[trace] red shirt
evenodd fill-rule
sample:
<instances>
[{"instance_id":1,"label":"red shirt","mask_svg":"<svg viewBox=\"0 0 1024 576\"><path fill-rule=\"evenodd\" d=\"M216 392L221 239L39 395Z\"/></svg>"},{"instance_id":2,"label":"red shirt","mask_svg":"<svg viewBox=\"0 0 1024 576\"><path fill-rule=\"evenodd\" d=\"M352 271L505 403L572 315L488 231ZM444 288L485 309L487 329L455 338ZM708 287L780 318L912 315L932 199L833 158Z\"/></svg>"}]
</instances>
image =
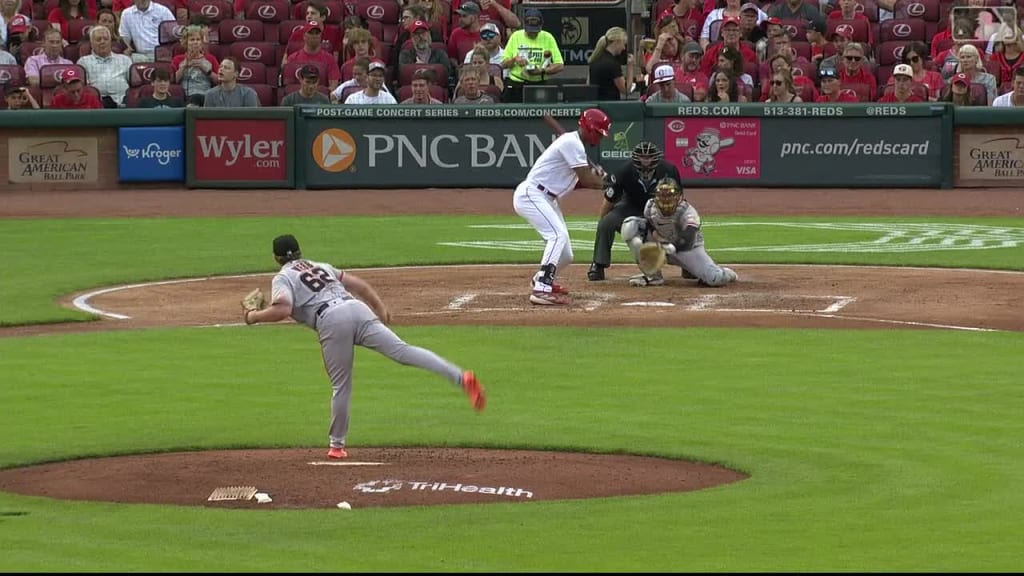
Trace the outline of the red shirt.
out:
<instances>
[{"instance_id":1,"label":"red shirt","mask_svg":"<svg viewBox=\"0 0 1024 576\"><path fill-rule=\"evenodd\" d=\"M449 58L458 63L462 63L463 58L459 58L459 44L470 43L475 44L481 42L480 32L470 32L460 26L452 31L448 41L447 50Z\"/></svg>"},{"instance_id":2,"label":"red shirt","mask_svg":"<svg viewBox=\"0 0 1024 576\"><path fill-rule=\"evenodd\" d=\"M171 73L173 82L173 77L177 72L179 68L186 58L186 54L178 54L172 58L171 65L172 63L172 68ZM212 66L211 70L215 75L219 70L219 64L215 56L209 53L205 53L203 56L206 60L210 62Z\"/></svg>"},{"instance_id":3,"label":"red shirt","mask_svg":"<svg viewBox=\"0 0 1024 576\"><path fill-rule=\"evenodd\" d=\"M60 92L54 95L48 108L51 109L100 109L104 108L103 104L93 91L83 86L81 97L77 104L71 102L66 93Z\"/></svg>"},{"instance_id":4,"label":"red shirt","mask_svg":"<svg viewBox=\"0 0 1024 576\"><path fill-rule=\"evenodd\" d=\"M845 92L839 91L836 97L832 98L827 95L819 95L814 102L821 103L857 103L860 101L853 95Z\"/></svg>"},{"instance_id":5,"label":"red shirt","mask_svg":"<svg viewBox=\"0 0 1024 576\"><path fill-rule=\"evenodd\" d=\"M339 67L336 59L329 53L323 50L318 50L315 54L311 54L303 49L288 55L288 63L299 62L319 62L324 64L328 72L328 80L333 83L339 82L341 76Z\"/></svg>"},{"instance_id":6,"label":"red shirt","mask_svg":"<svg viewBox=\"0 0 1024 576\"><path fill-rule=\"evenodd\" d=\"M322 41L330 42L331 52L340 52L342 48L342 34L339 26L332 25L325 25L321 37ZM301 26L294 30L289 38L289 42L304 41L304 33Z\"/></svg>"},{"instance_id":7,"label":"red shirt","mask_svg":"<svg viewBox=\"0 0 1024 576\"><path fill-rule=\"evenodd\" d=\"M856 13L852 19L853 20L864 20L867 25L868 43L874 45L873 30L869 18L862 13ZM840 10L835 10L829 14L828 19L845 19Z\"/></svg>"},{"instance_id":8,"label":"red shirt","mask_svg":"<svg viewBox=\"0 0 1024 576\"><path fill-rule=\"evenodd\" d=\"M872 100L877 91L877 81L875 76L867 72L863 64L854 75L850 74L844 66L839 69L839 77L842 83L858 83L867 85L869 88L869 96Z\"/></svg>"},{"instance_id":9,"label":"red shirt","mask_svg":"<svg viewBox=\"0 0 1024 576\"><path fill-rule=\"evenodd\" d=\"M68 36L68 22L60 8L54 8L47 14L47 22L59 24L62 35L65 40ZM94 19L96 12L96 0L88 0L83 7L80 3L80 16L76 19Z\"/></svg>"},{"instance_id":10,"label":"red shirt","mask_svg":"<svg viewBox=\"0 0 1024 576\"><path fill-rule=\"evenodd\" d=\"M1018 59L1011 65L1002 52L996 52L989 58L993 61L997 62L1000 67L999 84L1012 82L1016 69L1020 68L1024 63L1024 54L1018 57Z\"/></svg>"},{"instance_id":11,"label":"red shirt","mask_svg":"<svg viewBox=\"0 0 1024 576\"><path fill-rule=\"evenodd\" d=\"M709 46L701 61L700 70L706 75L710 76L713 71L717 68L718 60L718 55L724 46L724 42L718 42ZM746 44L741 42L739 48L745 62L757 62L757 54Z\"/></svg>"},{"instance_id":12,"label":"red shirt","mask_svg":"<svg viewBox=\"0 0 1024 576\"><path fill-rule=\"evenodd\" d=\"M884 103L906 103L923 102L923 100L916 94L912 92L907 99L902 101L897 98L894 92L883 95L877 102Z\"/></svg>"},{"instance_id":13,"label":"red shirt","mask_svg":"<svg viewBox=\"0 0 1024 576\"><path fill-rule=\"evenodd\" d=\"M698 8L693 8L682 16L677 15L672 9L665 10L666 13L671 13L674 18L680 33L689 38L693 41L697 41L700 35L704 22L706 13L702 12ZM694 21L696 28L693 34L689 34L685 26L688 20Z\"/></svg>"},{"instance_id":14,"label":"red shirt","mask_svg":"<svg viewBox=\"0 0 1024 576\"><path fill-rule=\"evenodd\" d=\"M930 46L931 46L931 51L932 61L937 62L941 62L942 60L938 58L939 52L947 52L948 48L944 49L940 49L940 44L942 40L952 39L952 32L948 27L947 29L939 32L932 38Z\"/></svg>"}]
</instances>

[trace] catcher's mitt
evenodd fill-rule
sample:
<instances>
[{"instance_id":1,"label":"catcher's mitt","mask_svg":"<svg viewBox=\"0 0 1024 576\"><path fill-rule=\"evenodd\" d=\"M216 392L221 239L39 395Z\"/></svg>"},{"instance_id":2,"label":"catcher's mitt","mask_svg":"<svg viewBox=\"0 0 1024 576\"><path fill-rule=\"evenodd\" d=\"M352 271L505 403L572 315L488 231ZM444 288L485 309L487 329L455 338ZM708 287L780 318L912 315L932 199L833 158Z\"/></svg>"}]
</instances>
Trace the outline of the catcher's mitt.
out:
<instances>
[{"instance_id":1,"label":"catcher's mitt","mask_svg":"<svg viewBox=\"0 0 1024 576\"><path fill-rule=\"evenodd\" d=\"M246 322L248 324L248 313L255 310L263 310L266 306L266 300L260 288L256 288L247 294L245 296L241 301Z\"/></svg>"},{"instance_id":2,"label":"catcher's mitt","mask_svg":"<svg viewBox=\"0 0 1024 576\"><path fill-rule=\"evenodd\" d=\"M666 263L667 260L665 250L659 243L653 242L646 242L639 249L638 265L641 271L647 276L651 276L659 272Z\"/></svg>"}]
</instances>

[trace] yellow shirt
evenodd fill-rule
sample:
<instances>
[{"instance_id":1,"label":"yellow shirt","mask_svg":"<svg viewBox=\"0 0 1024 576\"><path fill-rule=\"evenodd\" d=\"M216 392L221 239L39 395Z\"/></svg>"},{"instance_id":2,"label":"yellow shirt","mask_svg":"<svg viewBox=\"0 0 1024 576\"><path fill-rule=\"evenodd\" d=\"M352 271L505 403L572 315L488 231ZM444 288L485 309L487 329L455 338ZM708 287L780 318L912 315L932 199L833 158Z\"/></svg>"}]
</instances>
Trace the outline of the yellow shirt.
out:
<instances>
[{"instance_id":1,"label":"yellow shirt","mask_svg":"<svg viewBox=\"0 0 1024 576\"><path fill-rule=\"evenodd\" d=\"M524 31L520 29L514 32L509 38L505 46L504 55L505 60L513 59L519 55L525 56L529 63L526 68L515 63L509 70L509 79L516 82L539 82L545 79L542 70L548 57L544 56L546 51L550 53L550 61L546 64L563 63L561 52L553 35L546 31L541 30L534 39L528 38ZM537 68L535 72L529 71L530 66Z\"/></svg>"}]
</instances>

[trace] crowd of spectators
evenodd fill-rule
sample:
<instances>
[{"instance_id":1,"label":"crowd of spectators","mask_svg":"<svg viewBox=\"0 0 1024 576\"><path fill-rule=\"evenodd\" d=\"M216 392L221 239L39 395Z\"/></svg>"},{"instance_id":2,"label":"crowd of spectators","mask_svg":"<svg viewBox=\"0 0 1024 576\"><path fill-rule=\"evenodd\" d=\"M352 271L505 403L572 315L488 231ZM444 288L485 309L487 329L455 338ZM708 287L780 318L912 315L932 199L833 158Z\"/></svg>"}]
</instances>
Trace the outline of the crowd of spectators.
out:
<instances>
[{"instance_id":1,"label":"crowd of spectators","mask_svg":"<svg viewBox=\"0 0 1024 576\"><path fill-rule=\"evenodd\" d=\"M511 0L0 0L0 80L7 108L242 107L306 104L414 104L523 102L526 87L551 83L565 68L557 38L544 29L544 13L530 7L517 16ZM948 101L961 105L1024 106L1024 40L1014 11L1007 12L1001 0L651 0L648 37L636 42L624 27L613 27L597 36L590 56L588 81L600 100L642 99L651 102L907 102Z\"/></svg>"}]
</instances>

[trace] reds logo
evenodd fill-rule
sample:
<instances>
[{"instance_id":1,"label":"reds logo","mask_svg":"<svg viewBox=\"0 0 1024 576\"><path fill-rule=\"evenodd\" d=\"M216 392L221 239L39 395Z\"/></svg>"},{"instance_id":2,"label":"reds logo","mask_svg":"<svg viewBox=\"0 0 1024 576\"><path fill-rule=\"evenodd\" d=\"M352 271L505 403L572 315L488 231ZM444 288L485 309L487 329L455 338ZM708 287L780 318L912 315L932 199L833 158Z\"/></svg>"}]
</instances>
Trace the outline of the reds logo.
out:
<instances>
[{"instance_id":1,"label":"reds logo","mask_svg":"<svg viewBox=\"0 0 1024 576\"><path fill-rule=\"evenodd\" d=\"M299 24L295 26L294 26L291 32L293 34L297 31L301 29L303 26L303 24Z\"/></svg>"},{"instance_id":2,"label":"reds logo","mask_svg":"<svg viewBox=\"0 0 1024 576\"><path fill-rule=\"evenodd\" d=\"M367 17L377 20L382 20L385 14L385 10L383 6L378 4L372 4L367 9Z\"/></svg>"},{"instance_id":3,"label":"reds logo","mask_svg":"<svg viewBox=\"0 0 1024 576\"><path fill-rule=\"evenodd\" d=\"M238 75L238 79L244 81L251 79L253 76L253 72L251 68L244 66L240 68Z\"/></svg>"},{"instance_id":4,"label":"reds logo","mask_svg":"<svg viewBox=\"0 0 1024 576\"><path fill-rule=\"evenodd\" d=\"M698 37L699 32L697 29L697 25L694 23L688 26L685 31L686 35L694 38Z\"/></svg>"},{"instance_id":5,"label":"reds logo","mask_svg":"<svg viewBox=\"0 0 1024 576\"><path fill-rule=\"evenodd\" d=\"M916 2L908 4L905 8L907 14L912 17L921 17L925 14L926 10L926 6L921 3Z\"/></svg>"},{"instance_id":6,"label":"reds logo","mask_svg":"<svg viewBox=\"0 0 1024 576\"><path fill-rule=\"evenodd\" d=\"M839 94L849 96L859 100L859 96L857 94L855 90L850 89L846 88L847 89L841 89Z\"/></svg>"},{"instance_id":7,"label":"reds logo","mask_svg":"<svg viewBox=\"0 0 1024 576\"><path fill-rule=\"evenodd\" d=\"M680 133L684 131L686 126L683 120L672 120L667 124L667 128L674 133Z\"/></svg>"},{"instance_id":8,"label":"reds logo","mask_svg":"<svg viewBox=\"0 0 1024 576\"><path fill-rule=\"evenodd\" d=\"M790 24L783 26L791 38L797 36L799 31L796 25Z\"/></svg>"},{"instance_id":9,"label":"reds logo","mask_svg":"<svg viewBox=\"0 0 1024 576\"><path fill-rule=\"evenodd\" d=\"M274 20L277 16L277 8L272 4L266 4L259 7L256 12L259 17L266 20Z\"/></svg>"},{"instance_id":10,"label":"reds logo","mask_svg":"<svg viewBox=\"0 0 1024 576\"><path fill-rule=\"evenodd\" d=\"M235 38L240 39L249 38L252 32L249 26L245 25L235 25L232 29L232 33Z\"/></svg>"},{"instance_id":11,"label":"reds logo","mask_svg":"<svg viewBox=\"0 0 1024 576\"><path fill-rule=\"evenodd\" d=\"M839 33L849 37L854 37L854 27L849 24L841 24L836 26L835 31L837 33Z\"/></svg>"},{"instance_id":12,"label":"reds logo","mask_svg":"<svg viewBox=\"0 0 1024 576\"><path fill-rule=\"evenodd\" d=\"M905 23L901 23L895 25L891 28L893 35L897 37L904 38L910 37L912 33L912 29L911 25Z\"/></svg>"},{"instance_id":13,"label":"reds logo","mask_svg":"<svg viewBox=\"0 0 1024 576\"><path fill-rule=\"evenodd\" d=\"M248 60L256 61L262 59L262 50L257 47L246 47L243 51L243 57Z\"/></svg>"},{"instance_id":14,"label":"reds logo","mask_svg":"<svg viewBox=\"0 0 1024 576\"><path fill-rule=\"evenodd\" d=\"M220 9L216 5L210 4L206 4L201 7L200 12L203 15L211 18L215 18L220 16Z\"/></svg>"}]
</instances>

